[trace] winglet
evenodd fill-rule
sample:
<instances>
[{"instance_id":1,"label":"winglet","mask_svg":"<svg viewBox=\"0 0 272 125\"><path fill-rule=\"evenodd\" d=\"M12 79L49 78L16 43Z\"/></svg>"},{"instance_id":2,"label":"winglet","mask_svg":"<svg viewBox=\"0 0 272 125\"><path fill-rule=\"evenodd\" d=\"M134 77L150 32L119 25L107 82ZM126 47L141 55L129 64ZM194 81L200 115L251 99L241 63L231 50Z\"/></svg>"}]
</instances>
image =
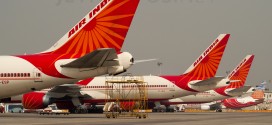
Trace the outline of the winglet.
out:
<instances>
[{"instance_id":1,"label":"winglet","mask_svg":"<svg viewBox=\"0 0 272 125\"><path fill-rule=\"evenodd\" d=\"M196 77L196 79L204 79L212 77L214 77L216 73L221 60L225 49L229 39L230 35L231 34L222 34L217 37L217 38L200 56L186 71L184 74L192 75L190 76L192 77Z\"/></svg>"}]
</instances>

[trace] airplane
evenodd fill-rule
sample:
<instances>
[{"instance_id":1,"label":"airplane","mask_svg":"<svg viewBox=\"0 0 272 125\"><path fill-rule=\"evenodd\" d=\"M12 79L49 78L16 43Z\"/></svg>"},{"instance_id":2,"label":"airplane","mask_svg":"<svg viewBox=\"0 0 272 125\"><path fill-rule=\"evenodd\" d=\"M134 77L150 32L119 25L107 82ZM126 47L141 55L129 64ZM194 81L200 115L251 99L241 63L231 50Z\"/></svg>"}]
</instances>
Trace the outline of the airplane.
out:
<instances>
[{"instance_id":1,"label":"airplane","mask_svg":"<svg viewBox=\"0 0 272 125\"><path fill-rule=\"evenodd\" d=\"M255 90L251 96L242 97L232 98L224 99L221 103L221 109L241 109L243 108L252 106L257 105L264 102L264 91L262 90L256 90L256 92Z\"/></svg>"},{"instance_id":2,"label":"airplane","mask_svg":"<svg viewBox=\"0 0 272 125\"><path fill-rule=\"evenodd\" d=\"M261 86L263 87L255 87L254 91L250 92L249 93L253 93L249 96L243 97L240 97L241 96L243 95L239 95L239 97L238 97L232 97L217 101L214 102L201 104L201 110L214 110L217 112L222 112L222 109L229 109L240 110L240 109L252 106L257 105L264 102L264 96L265 84L261 83ZM244 93L247 94L249 94L248 93Z\"/></svg>"},{"instance_id":3,"label":"airplane","mask_svg":"<svg viewBox=\"0 0 272 125\"><path fill-rule=\"evenodd\" d=\"M172 98L194 94L198 92L221 87L229 85L229 80L223 77L215 77L215 75L222 57L230 35L228 34L221 34L201 55L189 68L184 74L176 76L143 76L144 81L148 83L146 87L148 92L148 97L149 101L155 102L163 100L167 100ZM24 94L22 97L19 97L22 101L23 104L26 109L39 109L43 108L52 103L56 103L59 108L63 108L73 110L77 107L83 103L90 103L94 105L102 103L105 103L106 91L109 88L105 85L106 77L94 77L96 78L91 78L80 81L76 84L69 84L57 86L51 89L47 89L40 91L33 92ZM114 78L122 78L125 76L116 76ZM133 97L130 94L125 100ZM15 101L15 96L9 100ZM124 88L128 88L132 86L122 86Z\"/></svg>"},{"instance_id":4,"label":"airplane","mask_svg":"<svg viewBox=\"0 0 272 125\"><path fill-rule=\"evenodd\" d=\"M249 72L255 56L253 55L247 55L234 69L227 77L229 79L233 81L228 86L219 88L216 89L198 93L194 94L196 95L191 95L173 99L162 101L161 104L164 105L170 106L171 105L178 105L179 109L179 110L190 107L191 106L198 107L203 103L207 103L225 99L242 95L245 93L250 93L252 92L256 89L250 86L244 86L247 77ZM206 108L210 108L202 105L202 109ZM192 104L188 106L182 104Z\"/></svg>"},{"instance_id":5,"label":"airplane","mask_svg":"<svg viewBox=\"0 0 272 125\"><path fill-rule=\"evenodd\" d=\"M31 54L26 54L10 56L0 56L0 60L1 64L0 69L0 99L2 99L16 95L39 90L63 84L73 83L83 79L107 74L114 75L125 72L134 62L134 60L131 54L127 52L121 52L121 49L126 36L139 3L139 0L102 0L99 4L84 17L77 24L49 49L39 53Z\"/></svg>"},{"instance_id":6,"label":"airplane","mask_svg":"<svg viewBox=\"0 0 272 125\"><path fill-rule=\"evenodd\" d=\"M265 91L266 90L266 86L267 82L265 81L264 80L261 84L256 86L256 89Z\"/></svg>"}]
</instances>

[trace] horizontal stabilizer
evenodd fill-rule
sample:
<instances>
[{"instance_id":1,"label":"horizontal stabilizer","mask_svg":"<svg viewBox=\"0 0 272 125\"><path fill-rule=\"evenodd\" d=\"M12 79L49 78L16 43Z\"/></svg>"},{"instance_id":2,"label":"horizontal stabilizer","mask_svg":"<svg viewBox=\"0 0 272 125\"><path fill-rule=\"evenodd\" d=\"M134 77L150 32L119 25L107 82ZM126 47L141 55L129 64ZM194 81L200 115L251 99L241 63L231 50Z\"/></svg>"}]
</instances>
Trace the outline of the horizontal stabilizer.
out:
<instances>
[{"instance_id":1,"label":"horizontal stabilizer","mask_svg":"<svg viewBox=\"0 0 272 125\"><path fill-rule=\"evenodd\" d=\"M146 62L156 61L158 59L147 59L145 60L136 60L135 59L134 64Z\"/></svg>"},{"instance_id":2,"label":"horizontal stabilizer","mask_svg":"<svg viewBox=\"0 0 272 125\"><path fill-rule=\"evenodd\" d=\"M230 80L230 83L240 82L242 80Z\"/></svg>"},{"instance_id":3,"label":"horizontal stabilizer","mask_svg":"<svg viewBox=\"0 0 272 125\"><path fill-rule=\"evenodd\" d=\"M118 66L119 64L119 63L116 59L118 58L115 49L109 48L105 49L99 49L92 52L84 56L69 63L64 65L61 65L61 67L66 68L92 68L103 67L114 66Z\"/></svg>"},{"instance_id":4,"label":"horizontal stabilizer","mask_svg":"<svg viewBox=\"0 0 272 125\"><path fill-rule=\"evenodd\" d=\"M227 93L231 95L231 94L240 93L246 93L249 89L253 88L250 86L245 86L235 89L233 89L227 92Z\"/></svg>"},{"instance_id":5,"label":"horizontal stabilizer","mask_svg":"<svg viewBox=\"0 0 272 125\"><path fill-rule=\"evenodd\" d=\"M196 82L190 82L189 84L193 86L206 86L215 85L222 80L226 78L224 77L214 77L204 80Z\"/></svg>"}]
</instances>

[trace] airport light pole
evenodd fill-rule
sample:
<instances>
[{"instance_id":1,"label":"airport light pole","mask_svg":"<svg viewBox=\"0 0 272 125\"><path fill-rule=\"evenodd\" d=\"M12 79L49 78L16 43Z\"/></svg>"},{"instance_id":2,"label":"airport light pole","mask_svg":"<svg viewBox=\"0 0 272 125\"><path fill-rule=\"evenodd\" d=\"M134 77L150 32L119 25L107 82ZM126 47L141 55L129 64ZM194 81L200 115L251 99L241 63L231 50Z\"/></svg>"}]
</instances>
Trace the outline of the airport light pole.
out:
<instances>
[{"instance_id":1,"label":"airport light pole","mask_svg":"<svg viewBox=\"0 0 272 125\"><path fill-rule=\"evenodd\" d=\"M157 64L159 67L159 75L161 75L161 67L163 63L162 62L158 62Z\"/></svg>"}]
</instances>

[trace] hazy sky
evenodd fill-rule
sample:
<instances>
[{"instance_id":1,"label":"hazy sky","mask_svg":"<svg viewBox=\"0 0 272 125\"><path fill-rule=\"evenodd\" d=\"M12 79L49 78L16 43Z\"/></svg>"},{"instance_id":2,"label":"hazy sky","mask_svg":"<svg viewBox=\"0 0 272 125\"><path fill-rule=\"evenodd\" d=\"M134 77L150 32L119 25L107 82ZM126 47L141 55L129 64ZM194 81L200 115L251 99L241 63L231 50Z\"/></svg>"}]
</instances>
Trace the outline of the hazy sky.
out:
<instances>
[{"instance_id":1,"label":"hazy sky","mask_svg":"<svg viewBox=\"0 0 272 125\"><path fill-rule=\"evenodd\" d=\"M230 33L231 37L217 74L219 76L226 76L226 71L231 70L248 54L255 54L256 56L247 80L247 84L254 85L262 81L271 79L272 61L271 55L272 53L272 13L272 0L141 0L138 10L124 44L123 51L128 51L133 54L136 59L159 58L162 63L162 74L175 75L182 74L211 43L220 33ZM10 55L28 53L34 53L46 50L50 47L57 41L94 7L101 0L0 0L0 55ZM156 62L150 62L136 65L128 71L136 75L159 74L159 69Z\"/></svg>"}]
</instances>

